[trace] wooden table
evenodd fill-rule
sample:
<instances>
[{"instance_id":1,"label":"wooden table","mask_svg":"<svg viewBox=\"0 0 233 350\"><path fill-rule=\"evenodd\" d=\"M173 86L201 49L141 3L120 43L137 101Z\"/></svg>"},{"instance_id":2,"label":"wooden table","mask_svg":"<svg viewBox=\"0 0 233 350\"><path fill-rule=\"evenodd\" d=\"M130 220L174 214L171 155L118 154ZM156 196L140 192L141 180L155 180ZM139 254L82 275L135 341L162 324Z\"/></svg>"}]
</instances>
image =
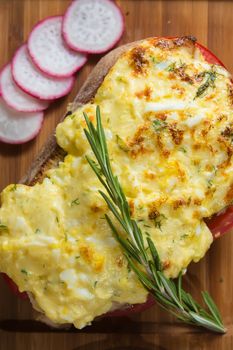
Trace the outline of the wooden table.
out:
<instances>
[{"instance_id":1,"label":"wooden table","mask_svg":"<svg viewBox=\"0 0 233 350\"><path fill-rule=\"evenodd\" d=\"M191 283L192 292L205 288L211 291L221 310L229 330L226 336L218 336L207 333L196 333L196 331L173 325L171 318L155 307L141 315L135 316L135 320L144 324L154 321L148 329L128 329L126 324L125 329L117 333L116 328L108 329L108 333L93 333L87 334L75 333L14 333L0 332L0 350L28 349L33 350L41 349L88 350L124 350L128 349L139 350L173 350L203 349L222 350L233 349L233 280L232 276L233 262L232 246L233 238L230 234L215 243L211 250L202 262L191 267L188 279ZM226 65L229 70L233 72L233 1L166 1L120 0L119 3L123 10L126 20L126 31L120 44L151 36L169 36L193 34L201 43L208 46ZM0 0L0 62L1 66L9 61L17 48L26 40L33 25L39 20L48 16L64 13L70 0ZM9 146L0 144L0 190L10 183L17 182L24 173L48 136L52 131L65 111L68 102L72 101L78 90L100 57L92 57L87 65L78 73L76 83L71 94L53 104L46 113L45 121L40 135L33 141L21 146ZM15 297L9 294L7 289L1 280L0 291L0 313L5 312L11 317L30 317L31 309L25 302L17 301Z\"/></svg>"}]
</instances>

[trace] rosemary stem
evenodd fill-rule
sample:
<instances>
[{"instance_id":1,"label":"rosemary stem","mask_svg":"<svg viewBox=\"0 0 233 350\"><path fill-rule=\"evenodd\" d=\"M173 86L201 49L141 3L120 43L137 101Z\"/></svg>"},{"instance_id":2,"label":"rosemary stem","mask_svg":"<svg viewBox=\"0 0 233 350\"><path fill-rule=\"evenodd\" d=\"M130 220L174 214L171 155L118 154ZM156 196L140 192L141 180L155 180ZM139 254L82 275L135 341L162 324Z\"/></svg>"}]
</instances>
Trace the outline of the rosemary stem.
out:
<instances>
[{"instance_id":1,"label":"rosemary stem","mask_svg":"<svg viewBox=\"0 0 233 350\"><path fill-rule=\"evenodd\" d=\"M110 211L127 237L127 240L119 231L119 230L107 214L105 216L107 222L115 238L121 246L128 261L129 265L145 288L153 295L160 306L185 323L201 327L219 333L226 333L218 308L207 292L202 292L202 296L206 307L206 310L194 300L191 295L182 288L182 277L180 272L177 281L167 278L162 269L160 259L155 245L151 238L142 232L136 221L131 218L129 205L118 178L113 174L104 131L101 120L100 110L98 106L96 112L97 127L95 128L93 124L84 112L84 117L88 128L84 130L85 134L98 164L88 157L86 157L89 164L106 191L107 192L99 191L105 201ZM209 74L208 79L213 86L215 77Z\"/></svg>"}]
</instances>

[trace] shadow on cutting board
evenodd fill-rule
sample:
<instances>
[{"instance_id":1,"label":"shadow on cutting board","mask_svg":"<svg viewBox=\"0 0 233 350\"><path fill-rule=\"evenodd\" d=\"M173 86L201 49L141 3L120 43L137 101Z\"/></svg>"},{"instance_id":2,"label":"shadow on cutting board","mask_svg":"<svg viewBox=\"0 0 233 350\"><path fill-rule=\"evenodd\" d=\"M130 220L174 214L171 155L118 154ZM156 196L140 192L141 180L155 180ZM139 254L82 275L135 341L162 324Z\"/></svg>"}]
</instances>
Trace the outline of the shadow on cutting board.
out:
<instances>
[{"instance_id":1,"label":"shadow on cutting board","mask_svg":"<svg viewBox=\"0 0 233 350\"><path fill-rule=\"evenodd\" d=\"M129 335L130 336L120 337L116 338L116 337L107 336L104 340L94 341L96 342L85 343L87 344L71 349L74 350L85 350L89 349L96 350L150 350L167 350L166 348L159 345L158 346L154 344L148 342L144 340L142 336L133 336L133 337ZM117 343L117 345L113 344Z\"/></svg>"}]
</instances>

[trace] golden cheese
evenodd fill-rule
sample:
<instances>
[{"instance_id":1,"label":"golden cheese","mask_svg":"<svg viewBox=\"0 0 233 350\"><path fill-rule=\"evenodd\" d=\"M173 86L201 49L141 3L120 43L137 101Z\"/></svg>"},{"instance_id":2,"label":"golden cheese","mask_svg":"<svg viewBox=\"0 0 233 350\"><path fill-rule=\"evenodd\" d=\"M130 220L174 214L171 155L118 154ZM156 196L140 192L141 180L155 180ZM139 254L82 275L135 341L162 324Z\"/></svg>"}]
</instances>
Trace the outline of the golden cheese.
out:
<instances>
[{"instance_id":1,"label":"golden cheese","mask_svg":"<svg viewBox=\"0 0 233 350\"><path fill-rule=\"evenodd\" d=\"M90 323L95 317L115 308L120 304L132 304L145 302L147 293L128 266L121 249L114 239L104 217L108 209L97 191L102 187L87 163L85 155L92 155L83 130L85 126L83 115L84 110L94 121L97 104L100 108L113 168L121 183L129 201L132 213L144 232L148 232L155 243L162 261L166 276L175 277L192 261L196 262L203 257L212 242L212 236L203 219L217 212L230 203L233 179L232 148L233 126L232 99L232 85L229 74L224 68L207 63L200 52L189 42L170 48L155 40L145 40L137 47L122 55L106 76L93 101L80 108L57 127L56 135L58 144L68 153L65 159L58 167L49 171L43 182L32 187L21 185L10 185L1 194L0 222L4 225L0 232L0 270L8 274L17 284L21 291L31 292L41 310L55 323L71 323L80 328Z\"/></svg>"}]
</instances>

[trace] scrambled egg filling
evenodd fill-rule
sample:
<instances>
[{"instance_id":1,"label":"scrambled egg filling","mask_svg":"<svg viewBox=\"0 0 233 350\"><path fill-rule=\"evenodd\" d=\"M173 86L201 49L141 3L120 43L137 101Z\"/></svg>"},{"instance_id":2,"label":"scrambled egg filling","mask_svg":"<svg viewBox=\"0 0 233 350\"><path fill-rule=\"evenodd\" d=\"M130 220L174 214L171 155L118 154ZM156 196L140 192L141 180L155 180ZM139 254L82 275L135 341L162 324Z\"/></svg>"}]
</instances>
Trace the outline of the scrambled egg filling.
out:
<instances>
[{"instance_id":1,"label":"scrambled egg filling","mask_svg":"<svg viewBox=\"0 0 233 350\"><path fill-rule=\"evenodd\" d=\"M48 171L43 181L31 187L23 185L10 185L2 193L0 215L0 270L8 274L17 284L20 290L31 292L40 310L56 323L73 323L78 329L90 323L95 317L115 308L120 304L145 303L148 294L129 267L103 216L108 210L98 191L101 185L85 159L86 154L93 156L84 134L84 110L94 122L96 106L100 107L114 173L118 176L130 204L132 216L137 220L142 230L150 235L158 250L166 276L175 277L192 261L196 262L203 257L212 242L212 236L203 219L219 211L230 203L233 190L232 154L233 122L232 106L233 102L232 85L228 72L222 67L207 63L199 50L191 40L178 41L150 39L144 41L121 56L106 76L94 99L66 118L57 128L56 135L58 143L68 154L58 167Z\"/></svg>"}]
</instances>

